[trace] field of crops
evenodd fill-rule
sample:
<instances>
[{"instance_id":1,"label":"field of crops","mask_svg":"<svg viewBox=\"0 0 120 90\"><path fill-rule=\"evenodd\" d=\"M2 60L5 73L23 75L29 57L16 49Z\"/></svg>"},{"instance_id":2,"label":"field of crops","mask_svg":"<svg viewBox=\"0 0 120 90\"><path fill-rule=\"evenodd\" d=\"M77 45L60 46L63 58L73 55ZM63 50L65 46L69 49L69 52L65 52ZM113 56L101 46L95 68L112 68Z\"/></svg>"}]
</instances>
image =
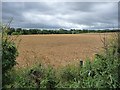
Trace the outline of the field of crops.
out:
<instances>
[{"instance_id":1,"label":"field of crops","mask_svg":"<svg viewBox=\"0 0 120 90\"><path fill-rule=\"evenodd\" d=\"M45 64L46 65L51 65L57 68L58 67L64 66L68 64L78 64L80 60L85 60L88 56L90 59L93 58L96 53L100 52L100 51L102 48L101 37L105 36L103 35L105 34L96 34L90 33L92 34L61 34L55 35L57 34L45 35L20 35L18 38L19 41L21 38L21 42L16 41L16 43L19 43L18 48L19 52L19 56L17 58L18 66L21 67L29 66L34 64L37 63L41 62ZM107 34L107 36L111 36L109 35Z\"/></svg>"}]
</instances>

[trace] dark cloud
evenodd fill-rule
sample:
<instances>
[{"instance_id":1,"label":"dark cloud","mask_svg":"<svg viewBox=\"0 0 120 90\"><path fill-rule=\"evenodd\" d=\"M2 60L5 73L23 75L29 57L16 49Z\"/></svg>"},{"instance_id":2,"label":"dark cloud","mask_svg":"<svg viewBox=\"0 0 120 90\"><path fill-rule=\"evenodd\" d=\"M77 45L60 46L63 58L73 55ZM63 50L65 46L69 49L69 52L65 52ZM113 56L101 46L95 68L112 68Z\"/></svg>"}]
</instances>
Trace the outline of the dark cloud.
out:
<instances>
[{"instance_id":1,"label":"dark cloud","mask_svg":"<svg viewBox=\"0 0 120 90\"><path fill-rule=\"evenodd\" d=\"M8 22L11 17L13 17L12 27L32 28L49 28L47 29L53 28L51 29L63 28L70 29L70 28L89 29L100 29L116 27L117 29L118 19L118 4L114 2L109 3L93 2L33 2L3 2L2 5L2 19L4 23Z\"/></svg>"}]
</instances>

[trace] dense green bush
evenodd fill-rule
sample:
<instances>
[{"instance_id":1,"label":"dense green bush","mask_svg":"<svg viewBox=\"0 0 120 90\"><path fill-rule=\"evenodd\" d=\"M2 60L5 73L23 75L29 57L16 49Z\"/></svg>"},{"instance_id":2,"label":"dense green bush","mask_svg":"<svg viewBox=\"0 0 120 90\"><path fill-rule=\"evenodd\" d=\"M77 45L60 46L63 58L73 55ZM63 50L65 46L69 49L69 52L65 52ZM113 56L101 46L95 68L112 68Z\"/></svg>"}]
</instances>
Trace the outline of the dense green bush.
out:
<instances>
[{"instance_id":1,"label":"dense green bush","mask_svg":"<svg viewBox=\"0 0 120 90\"><path fill-rule=\"evenodd\" d=\"M18 52L15 44L14 41L10 40L10 39L6 33L6 31L9 29L7 27L3 29L3 33L2 44L2 79L3 77L2 81L2 85L3 87L8 84L11 83L12 83L13 80L12 79L9 72L10 72L10 71L14 66L15 64L16 66L16 58L18 54Z\"/></svg>"},{"instance_id":2,"label":"dense green bush","mask_svg":"<svg viewBox=\"0 0 120 90\"><path fill-rule=\"evenodd\" d=\"M13 74L11 74L14 81L14 83L10 85L10 87L15 88L48 88L49 90L55 88L56 85L58 81L57 81L54 69L50 67L48 68L46 68L40 64L41 65L37 65L25 68L17 69L16 69L11 72Z\"/></svg>"},{"instance_id":3,"label":"dense green bush","mask_svg":"<svg viewBox=\"0 0 120 90\"><path fill-rule=\"evenodd\" d=\"M116 51L118 50L117 46L118 48L117 44L117 40L114 39L112 42L112 45L110 41L110 44L109 42L106 50L105 48L105 52L101 54L96 54L96 56L94 60L92 61L94 62L90 62L88 59L83 67L80 72L82 77L83 77L83 79L82 83L83 87L88 88L120 88L120 84L118 78L119 78L118 75L118 71L120 64L120 58L118 58L118 54L120 54Z\"/></svg>"},{"instance_id":4,"label":"dense green bush","mask_svg":"<svg viewBox=\"0 0 120 90\"><path fill-rule=\"evenodd\" d=\"M95 58L94 62L90 63L88 62L90 61L86 62L86 63L84 67L82 68L81 73L82 78L83 76L83 81L82 83L83 87L88 88L115 88L119 87L118 78L118 66L119 64L117 59L114 59L110 57L106 59L102 60L102 59L98 57L96 58Z\"/></svg>"}]
</instances>

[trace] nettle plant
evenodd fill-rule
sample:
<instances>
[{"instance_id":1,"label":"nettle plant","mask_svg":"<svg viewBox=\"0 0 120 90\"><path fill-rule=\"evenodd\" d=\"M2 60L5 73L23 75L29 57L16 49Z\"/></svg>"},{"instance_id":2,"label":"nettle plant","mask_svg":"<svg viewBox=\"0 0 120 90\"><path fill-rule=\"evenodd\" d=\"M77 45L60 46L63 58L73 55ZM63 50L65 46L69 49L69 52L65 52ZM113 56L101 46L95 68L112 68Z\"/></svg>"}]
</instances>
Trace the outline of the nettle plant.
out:
<instances>
[{"instance_id":1,"label":"nettle plant","mask_svg":"<svg viewBox=\"0 0 120 90\"><path fill-rule=\"evenodd\" d=\"M3 88L6 84L7 85L12 82L11 78L10 77L10 73L9 73L12 68L16 65L16 58L18 55L17 47L16 46L13 39L10 39L10 36L7 35L7 32L9 29L7 25L6 26L2 26L2 31L3 29L2 36L2 74L3 78L2 81L3 79L2 84Z\"/></svg>"}]
</instances>

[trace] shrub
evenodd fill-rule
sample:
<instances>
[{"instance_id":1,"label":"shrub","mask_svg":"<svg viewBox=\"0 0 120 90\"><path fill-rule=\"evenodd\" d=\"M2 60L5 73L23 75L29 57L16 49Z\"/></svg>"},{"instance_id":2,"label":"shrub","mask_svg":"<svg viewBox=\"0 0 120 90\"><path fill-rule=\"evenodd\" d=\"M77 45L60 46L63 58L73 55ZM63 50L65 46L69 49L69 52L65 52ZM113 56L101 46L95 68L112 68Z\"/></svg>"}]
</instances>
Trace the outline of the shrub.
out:
<instances>
[{"instance_id":1,"label":"shrub","mask_svg":"<svg viewBox=\"0 0 120 90\"><path fill-rule=\"evenodd\" d=\"M10 85L12 86L10 87L17 88L46 88L51 89L55 88L55 87L57 83L56 76L55 78L55 73L53 69L54 68L47 68L43 67L40 63L40 65L32 66L30 67L17 69L11 72L12 74L13 79L14 77L14 83Z\"/></svg>"},{"instance_id":2,"label":"shrub","mask_svg":"<svg viewBox=\"0 0 120 90\"><path fill-rule=\"evenodd\" d=\"M120 86L118 78L119 78L118 75L118 68L120 65L119 61L120 59L118 57L117 47L116 45L118 44L112 43L112 45L108 45L107 49L104 50L106 51L102 54L97 54L94 60L92 61L94 62L86 61L86 64L85 64L80 72L80 74L83 78L82 81L83 85L82 83L83 86L81 87L90 88L119 88Z\"/></svg>"},{"instance_id":3,"label":"shrub","mask_svg":"<svg viewBox=\"0 0 120 90\"><path fill-rule=\"evenodd\" d=\"M10 70L14 67L15 64L16 66L16 57L18 56L18 52L15 44L14 41L11 41L8 36L6 32L8 29L6 26L3 30L2 46L2 77L3 75L2 79L3 77L2 81L2 85L3 87L8 84L11 83L12 83L11 77L10 76L10 72L9 74Z\"/></svg>"}]
</instances>

